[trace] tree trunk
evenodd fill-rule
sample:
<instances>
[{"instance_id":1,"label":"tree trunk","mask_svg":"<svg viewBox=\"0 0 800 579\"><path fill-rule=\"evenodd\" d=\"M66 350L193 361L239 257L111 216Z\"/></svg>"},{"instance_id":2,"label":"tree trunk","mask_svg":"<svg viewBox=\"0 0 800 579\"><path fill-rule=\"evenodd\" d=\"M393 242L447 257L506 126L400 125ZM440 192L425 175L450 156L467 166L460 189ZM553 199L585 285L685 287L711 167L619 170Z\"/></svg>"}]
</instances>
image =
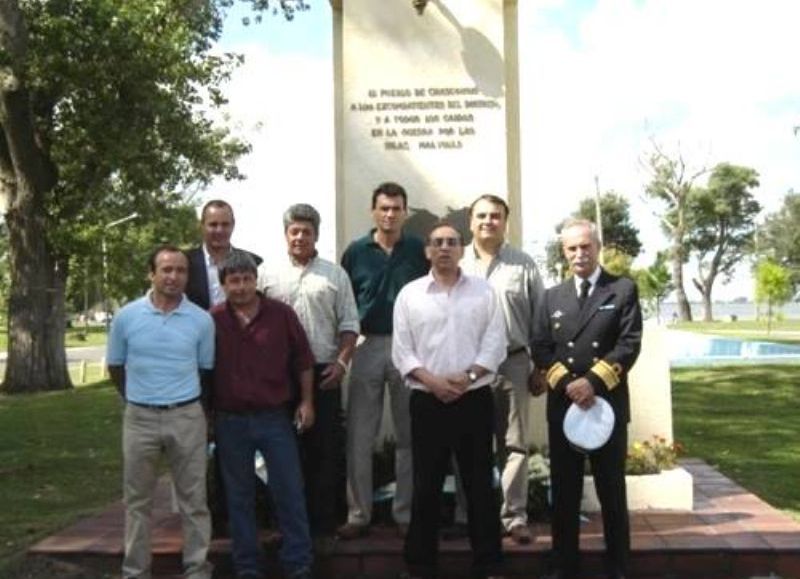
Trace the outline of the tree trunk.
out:
<instances>
[{"instance_id":1,"label":"tree trunk","mask_svg":"<svg viewBox=\"0 0 800 579\"><path fill-rule=\"evenodd\" d=\"M4 200L9 239L10 272L11 282L8 312L8 354L5 377L0 390L11 393L66 389L72 387L67 369L64 345L65 325L64 304L66 268L59 268L48 240L47 213L44 206L44 196L55 186L57 179L55 168L36 137L29 96L22 79L12 68L3 68L0 72L4 82L0 86L0 191ZM0 36L0 48L15 61L23 63L25 56L25 30L17 2L2 2L0 10L0 21L4 34Z\"/></svg>"},{"instance_id":2,"label":"tree trunk","mask_svg":"<svg viewBox=\"0 0 800 579\"><path fill-rule=\"evenodd\" d=\"M708 292L704 286L703 292L702 290L703 310L704 314L703 318L704 322L713 322L713 316L711 294L710 288L708 288Z\"/></svg>"},{"instance_id":3,"label":"tree trunk","mask_svg":"<svg viewBox=\"0 0 800 579\"><path fill-rule=\"evenodd\" d=\"M8 355L5 378L1 388L6 393L16 393L67 389L73 387L67 369L65 346L65 309L64 305L66 270L58 267L52 256L47 241L42 217L29 209L19 207L8 212L6 216L8 226L11 279L8 314Z\"/></svg>"},{"instance_id":4,"label":"tree trunk","mask_svg":"<svg viewBox=\"0 0 800 579\"><path fill-rule=\"evenodd\" d=\"M683 274L683 261L682 257L683 249L679 242L674 244L670 256L671 261L672 277L675 288L679 320L684 321L692 321L692 315L690 305L684 289Z\"/></svg>"}]
</instances>

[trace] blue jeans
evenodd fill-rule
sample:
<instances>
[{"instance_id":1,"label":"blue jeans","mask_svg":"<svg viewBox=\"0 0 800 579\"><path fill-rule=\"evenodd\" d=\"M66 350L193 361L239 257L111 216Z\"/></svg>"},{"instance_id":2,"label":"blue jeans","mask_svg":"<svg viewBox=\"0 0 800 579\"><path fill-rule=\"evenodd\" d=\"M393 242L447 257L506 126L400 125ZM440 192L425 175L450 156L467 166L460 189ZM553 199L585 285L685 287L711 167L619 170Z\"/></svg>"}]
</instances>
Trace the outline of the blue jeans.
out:
<instances>
[{"instance_id":1,"label":"blue jeans","mask_svg":"<svg viewBox=\"0 0 800 579\"><path fill-rule=\"evenodd\" d=\"M255 492L254 461L255 451L259 450L265 458L271 492L283 541L279 553L281 563L286 573L291 574L311 567L313 555L308 525L304 492L295 431L286 409L282 407L245 414L217 412L215 423L216 441L227 498L234 564L237 574L250 573L261 574L263 563L255 514Z\"/></svg>"}]
</instances>

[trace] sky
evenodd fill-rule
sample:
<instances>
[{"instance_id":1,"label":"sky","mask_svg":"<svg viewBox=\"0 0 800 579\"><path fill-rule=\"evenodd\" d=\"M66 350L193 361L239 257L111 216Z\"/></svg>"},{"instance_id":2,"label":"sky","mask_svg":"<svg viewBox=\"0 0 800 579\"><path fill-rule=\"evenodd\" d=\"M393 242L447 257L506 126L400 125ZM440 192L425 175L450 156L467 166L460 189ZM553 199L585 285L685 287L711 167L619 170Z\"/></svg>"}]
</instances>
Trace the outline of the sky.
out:
<instances>
[{"instance_id":1,"label":"sky","mask_svg":"<svg viewBox=\"0 0 800 579\"><path fill-rule=\"evenodd\" d=\"M627 198L646 250L635 263L642 268L652 262L656 251L667 246L651 203L642 198L648 175L642 162L654 140L672 155L680 151L690 166L700 168L726 162L752 167L759 172L761 185L754 193L766 212L777 210L786 191L800 189L800 138L792 129L800 124L800 76L795 69L796 29L800 8L793 0L519 0L523 216L524 248L540 259L557 223L576 209L580 200L594 194L596 176L601 191L613 190ZM200 195L205 199L222 196L235 206L237 221L234 243L269 257L284 251L280 212L292 202L312 202L324 218L319 246L321 255L334 260L334 160L331 9L327 0L308 0L312 7L287 24L282 17L266 16L260 24L241 25L248 12L241 6L229 15L219 49L245 54L245 62L228 86L230 124L236 133L250 141L254 150L240 165L248 180L237 183L216 182ZM729 286L718 283L713 294L718 300L752 295L749 267L744 266ZM687 285L691 300L700 296Z\"/></svg>"}]
</instances>

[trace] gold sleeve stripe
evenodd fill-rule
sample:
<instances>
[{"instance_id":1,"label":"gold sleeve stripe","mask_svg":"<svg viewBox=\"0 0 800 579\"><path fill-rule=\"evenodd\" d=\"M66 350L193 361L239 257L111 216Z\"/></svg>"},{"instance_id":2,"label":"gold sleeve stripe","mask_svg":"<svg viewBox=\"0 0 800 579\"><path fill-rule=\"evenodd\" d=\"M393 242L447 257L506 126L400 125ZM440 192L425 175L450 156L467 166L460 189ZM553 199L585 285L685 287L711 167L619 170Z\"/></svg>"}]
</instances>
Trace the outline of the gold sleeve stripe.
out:
<instances>
[{"instance_id":1,"label":"gold sleeve stripe","mask_svg":"<svg viewBox=\"0 0 800 579\"><path fill-rule=\"evenodd\" d=\"M609 390L613 390L620 382L621 367L617 364L613 366L603 360L600 360L593 366L590 371L597 375L605 384Z\"/></svg>"},{"instance_id":2,"label":"gold sleeve stripe","mask_svg":"<svg viewBox=\"0 0 800 579\"><path fill-rule=\"evenodd\" d=\"M555 389L560 380L566 375L568 374L568 369L561 363L559 362L551 366L546 375L546 379L551 389Z\"/></svg>"}]
</instances>

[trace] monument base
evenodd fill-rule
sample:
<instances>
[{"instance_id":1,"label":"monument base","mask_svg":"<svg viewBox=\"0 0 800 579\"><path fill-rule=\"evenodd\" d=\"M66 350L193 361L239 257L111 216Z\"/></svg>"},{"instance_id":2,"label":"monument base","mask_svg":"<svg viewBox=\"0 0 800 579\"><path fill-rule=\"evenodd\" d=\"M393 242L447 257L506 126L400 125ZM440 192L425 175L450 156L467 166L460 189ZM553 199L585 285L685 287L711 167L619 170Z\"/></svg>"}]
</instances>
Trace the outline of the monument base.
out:
<instances>
[{"instance_id":1,"label":"monument base","mask_svg":"<svg viewBox=\"0 0 800 579\"><path fill-rule=\"evenodd\" d=\"M691 511L693 507L693 482L691 474L681 467L677 467L657 474L637 475L626 475L628 510L646 510L650 509ZM595 512L600 511L600 505L595 491L593 478L587 475L584 479L584 491L580 509L585 512Z\"/></svg>"}]
</instances>

